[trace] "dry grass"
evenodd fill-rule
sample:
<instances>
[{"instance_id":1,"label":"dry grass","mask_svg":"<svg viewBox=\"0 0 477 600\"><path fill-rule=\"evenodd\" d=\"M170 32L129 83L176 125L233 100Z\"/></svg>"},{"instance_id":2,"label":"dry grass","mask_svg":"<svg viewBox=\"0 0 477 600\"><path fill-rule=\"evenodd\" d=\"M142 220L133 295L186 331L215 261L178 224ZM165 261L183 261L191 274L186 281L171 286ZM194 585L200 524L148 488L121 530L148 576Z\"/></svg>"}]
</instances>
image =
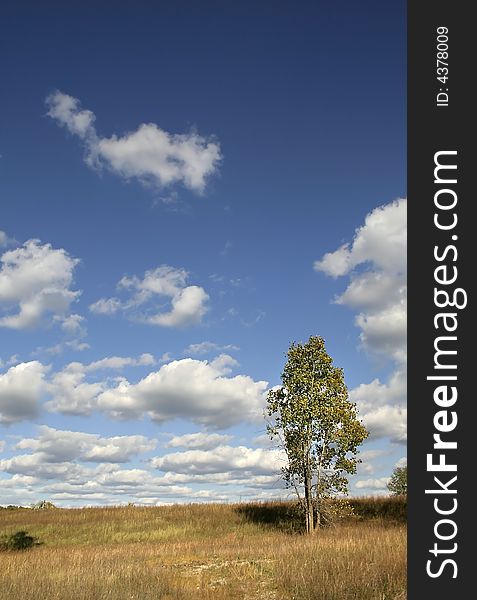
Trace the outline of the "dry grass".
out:
<instances>
[{"instance_id":1,"label":"dry grass","mask_svg":"<svg viewBox=\"0 0 477 600\"><path fill-rule=\"evenodd\" d=\"M190 505L147 508L111 508L32 510L0 510L0 534L8 534L23 529L43 542L41 546L22 552L5 552L0 555L0 600L238 600L401 600L405 598L406 576L406 532L404 523L379 517L377 505L384 500L368 500L367 511L375 518L360 518L320 531L313 538L299 534L289 505L277 503L246 505Z\"/></svg>"}]
</instances>

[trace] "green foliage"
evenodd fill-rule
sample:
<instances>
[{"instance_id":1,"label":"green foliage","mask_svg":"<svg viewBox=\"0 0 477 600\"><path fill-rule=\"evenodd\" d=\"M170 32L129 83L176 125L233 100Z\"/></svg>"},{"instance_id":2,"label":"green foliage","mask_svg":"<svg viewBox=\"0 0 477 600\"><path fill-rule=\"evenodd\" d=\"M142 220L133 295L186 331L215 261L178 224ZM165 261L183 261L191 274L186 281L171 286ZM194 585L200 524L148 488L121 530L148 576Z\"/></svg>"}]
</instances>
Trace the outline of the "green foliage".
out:
<instances>
[{"instance_id":1,"label":"green foliage","mask_svg":"<svg viewBox=\"0 0 477 600\"><path fill-rule=\"evenodd\" d=\"M394 495L407 495L407 465L403 467L396 467L387 486L389 491Z\"/></svg>"},{"instance_id":2,"label":"green foliage","mask_svg":"<svg viewBox=\"0 0 477 600\"><path fill-rule=\"evenodd\" d=\"M6 550L13 551L24 550L32 547L38 543L36 538L32 536L28 535L26 531L18 531L8 536L3 536L0 540L0 550Z\"/></svg>"},{"instance_id":3,"label":"green foliage","mask_svg":"<svg viewBox=\"0 0 477 600\"><path fill-rule=\"evenodd\" d=\"M282 376L282 386L269 392L267 400L267 414L270 419L267 429L272 439L278 437L287 456L287 465L282 469L284 479L288 487L293 487L302 502L307 518L307 531L313 530L316 520L323 523L327 520L327 499L340 494L346 494L348 490L347 474L355 474L359 460L357 456L358 447L368 435L366 429L358 419L356 405L349 401L347 388L345 384L343 370L334 366L332 358L326 353L324 338L312 336L306 344L291 344ZM314 518L310 521L311 506L313 506ZM299 491L303 487L303 497Z\"/></svg>"},{"instance_id":4,"label":"green foliage","mask_svg":"<svg viewBox=\"0 0 477 600\"><path fill-rule=\"evenodd\" d=\"M52 509L57 508L52 502L44 500L42 500L38 502L31 505L31 508L38 510Z\"/></svg>"}]
</instances>

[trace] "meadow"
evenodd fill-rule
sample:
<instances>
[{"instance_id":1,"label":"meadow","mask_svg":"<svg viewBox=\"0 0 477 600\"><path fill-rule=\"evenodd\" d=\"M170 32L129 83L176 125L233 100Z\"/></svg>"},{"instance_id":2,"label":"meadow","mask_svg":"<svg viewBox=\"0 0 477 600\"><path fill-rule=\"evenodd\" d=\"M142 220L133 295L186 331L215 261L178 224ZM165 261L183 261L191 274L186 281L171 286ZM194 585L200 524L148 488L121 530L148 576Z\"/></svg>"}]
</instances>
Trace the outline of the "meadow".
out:
<instances>
[{"instance_id":1,"label":"meadow","mask_svg":"<svg viewBox=\"0 0 477 600\"><path fill-rule=\"evenodd\" d=\"M285 600L404 600L406 596L406 506L402 497L356 499L351 501L355 514L310 536L302 534L300 520L292 503L277 502L241 504L199 504L152 507L122 507L36 510L30 509L0 509L0 536L23 530L39 539L40 544L28 550L0 552L0 600Z\"/></svg>"}]
</instances>

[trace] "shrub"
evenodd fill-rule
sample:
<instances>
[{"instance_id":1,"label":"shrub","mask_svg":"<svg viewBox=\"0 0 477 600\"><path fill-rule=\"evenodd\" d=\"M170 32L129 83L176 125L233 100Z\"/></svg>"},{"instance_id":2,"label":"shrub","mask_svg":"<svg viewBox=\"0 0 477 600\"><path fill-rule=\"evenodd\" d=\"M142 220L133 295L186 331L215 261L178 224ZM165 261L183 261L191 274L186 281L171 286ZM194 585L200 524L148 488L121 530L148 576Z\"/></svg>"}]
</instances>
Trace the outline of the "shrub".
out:
<instances>
[{"instance_id":1,"label":"shrub","mask_svg":"<svg viewBox=\"0 0 477 600\"><path fill-rule=\"evenodd\" d=\"M0 549L3 550L17 551L18 550L25 550L39 544L35 537L28 535L26 531L18 531L8 536L3 536L0 540Z\"/></svg>"},{"instance_id":2,"label":"shrub","mask_svg":"<svg viewBox=\"0 0 477 600\"><path fill-rule=\"evenodd\" d=\"M353 508L357 518L361 520L378 519L386 521L404 523L407 519L407 500L406 496L381 496L379 497L366 497L350 498L349 501Z\"/></svg>"},{"instance_id":3,"label":"shrub","mask_svg":"<svg viewBox=\"0 0 477 600\"><path fill-rule=\"evenodd\" d=\"M51 502L46 500L42 500L30 506L32 507L32 508L37 510L52 509L57 507Z\"/></svg>"}]
</instances>

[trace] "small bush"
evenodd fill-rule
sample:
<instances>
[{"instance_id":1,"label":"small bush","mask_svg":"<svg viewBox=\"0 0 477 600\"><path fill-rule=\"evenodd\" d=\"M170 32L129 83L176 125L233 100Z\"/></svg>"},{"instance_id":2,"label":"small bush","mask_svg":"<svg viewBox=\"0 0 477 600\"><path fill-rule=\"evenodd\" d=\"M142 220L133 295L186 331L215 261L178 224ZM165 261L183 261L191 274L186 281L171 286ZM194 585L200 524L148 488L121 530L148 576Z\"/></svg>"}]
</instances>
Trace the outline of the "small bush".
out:
<instances>
[{"instance_id":1,"label":"small bush","mask_svg":"<svg viewBox=\"0 0 477 600\"><path fill-rule=\"evenodd\" d=\"M406 523L407 517L407 500L406 496L382 496L378 497L349 498L349 501L354 510L354 514L361 520L379 519L390 522Z\"/></svg>"},{"instance_id":2,"label":"small bush","mask_svg":"<svg viewBox=\"0 0 477 600\"><path fill-rule=\"evenodd\" d=\"M3 536L0 540L0 549L10 551L25 550L39 544L35 537L28 535L26 531L18 531L8 536Z\"/></svg>"},{"instance_id":3,"label":"small bush","mask_svg":"<svg viewBox=\"0 0 477 600\"><path fill-rule=\"evenodd\" d=\"M31 505L32 506L30 507L36 510L43 510L48 509L46 510L57 508L52 502L44 500L43 500Z\"/></svg>"}]
</instances>

